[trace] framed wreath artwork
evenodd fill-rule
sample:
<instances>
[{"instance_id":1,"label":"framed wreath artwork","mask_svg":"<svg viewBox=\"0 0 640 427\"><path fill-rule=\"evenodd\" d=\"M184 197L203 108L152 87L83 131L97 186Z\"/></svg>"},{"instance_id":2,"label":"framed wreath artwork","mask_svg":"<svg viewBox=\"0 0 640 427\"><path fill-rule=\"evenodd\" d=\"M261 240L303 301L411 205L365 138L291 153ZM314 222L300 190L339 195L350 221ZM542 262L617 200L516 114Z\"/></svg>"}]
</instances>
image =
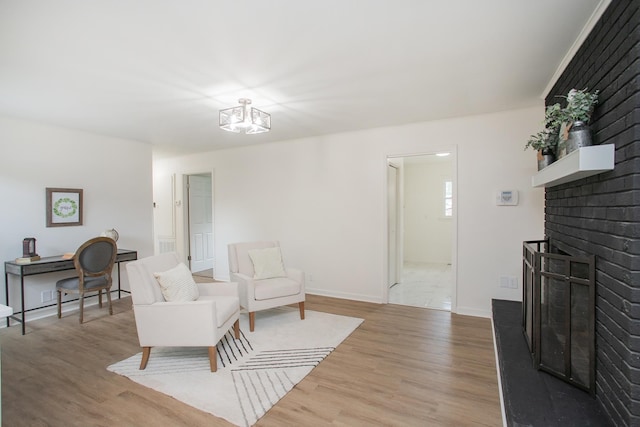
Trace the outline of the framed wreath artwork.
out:
<instances>
[{"instance_id":1,"label":"framed wreath artwork","mask_svg":"<svg viewBox=\"0 0 640 427\"><path fill-rule=\"evenodd\" d=\"M50 188L46 188L46 227L73 226L83 225L83 189Z\"/></svg>"}]
</instances>

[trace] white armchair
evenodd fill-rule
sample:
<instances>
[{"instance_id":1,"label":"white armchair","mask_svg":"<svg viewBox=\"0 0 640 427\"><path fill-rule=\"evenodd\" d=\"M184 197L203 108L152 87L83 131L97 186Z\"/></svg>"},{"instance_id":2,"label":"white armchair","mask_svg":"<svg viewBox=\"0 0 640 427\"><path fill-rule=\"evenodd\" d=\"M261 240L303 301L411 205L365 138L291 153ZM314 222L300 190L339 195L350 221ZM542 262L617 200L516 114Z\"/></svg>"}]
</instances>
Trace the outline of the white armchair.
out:
<instances>
[{"instance_id":1,"label":"white armchair","mask_svg":"<svg viewBox=\"0 0 640 427\"><path fill-rule=\"evenodd\" d=\"M305 282L304 273L298 269L286 268L282 265L283 273L274 277L260 279L254 268L254 263L249 254L250 251L272 248L277 248L279 253L280 246L277 241L263 242L237 243L228 245L230 276L232 282L238 282L240 305L249 312L250 329L253 333L255 326L255 312L276 307L297 303L299 307L300 319L304 320Z\"/></svg>"},{"instance_id":2,"label":"white armchair","mask_svg":"<svg viewBox=\"0 0 640 427\"><path fill-rule=\"evenodd\" d=\"M131 291L135 319L140 345L144 349L140 369L145 369L149 358L151 347L159 346L170 347L208 347L211 372L217 371L217 354L216 345L232 326L237 340L239 336L239 308L238 288L236 283L197 283L198 299L193 301L166 301L154 273L166 272L179 265L180 261L176 253L167 253L127 263L127 270Z\"/></svg>"}]
</instances>

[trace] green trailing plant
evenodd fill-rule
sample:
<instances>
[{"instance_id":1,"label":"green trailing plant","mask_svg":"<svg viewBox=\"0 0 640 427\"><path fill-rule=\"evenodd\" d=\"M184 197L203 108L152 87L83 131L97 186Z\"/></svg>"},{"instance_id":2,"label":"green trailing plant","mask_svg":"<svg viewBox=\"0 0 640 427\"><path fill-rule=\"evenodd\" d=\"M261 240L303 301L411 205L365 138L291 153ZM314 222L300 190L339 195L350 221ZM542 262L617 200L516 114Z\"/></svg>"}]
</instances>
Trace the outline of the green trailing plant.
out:
<instances>
[{"instance_id":1,"label":"green trailing plant","mask_svg":"<svg viewBox=\"0 0 640 427\"><path fill-rule=\"evenodd\" d=\"M572 89L566 97L567 103L565 107L561 111L562 121L563 123L572 124L577 121L581 121L585 123L589 123L595 106L598 101L598 90L591 93L586 91L587 89L580 90Z\"/></svg>"},{"instance_id":2,"label":"green trailing plant","mask_svg":"<svg viewBox=\"0 0 640 427\"><path fill-rule=\"evenodd\" d=\"M525 146L525 151L528 147L538 151L550 151L555 154L557 149L558 135L563 118L560 104L556 103L545 108L544 129L533 135L531 135Z\"/></svg>"},{"instance_id":3,"label":"green trailing plant","mask_svg":"<svg viewBox=\"0 0 640 427\"><path fill-rule=\"evenodd\" d=\"M546 128L532 135L531 135L525 146L525 151L528 147L538 151L544 151L548 150L555 151L555 148L557 141L556 135L552 134L552 132Z\"/></svg>"},{"instance_id":4,"label":"green trailing plant","mask_svg":"<svg viewBox=\"0 0 640 427\"><path fill-rule=\"evenodd\" d=\"M581 90L571 89L569 93L566 97L566 106L560 110L560 115L559 119L562 126L561 134L559 140L558 148L562 149L569 137L569 132L576 121L588 124L594 109L598 101L598 95L599 91L588 92L586 88Z\"/></svg>"},{"instance_id":5,"label":"green trailing plant","mask_svg":"<svg viewBox=\"0 0 640 427\"><path fill-rule=\"evenodd\" d=\"M563 116L562 109L559 103L557 103L546 107L545 111L545 115L544 124L546 128L552 131L559 131L561 126L563 122Z\"/></svg>"},{"instance_id":6,"label":"green trailing plant","mask_svg":"<svg viewBox=\"0 0 640 427\"><path fill-rule=\"evenodd\" d=\"M598 101L598 95L599 91L588 92L586 88L581 90L572 89L565 98L567 103L563 109L559 103L557 103L546 107L545 111L544 126L543 130L531 136L525 145L525 149L530 148L540 151L551 151L555 154L563 147L568 137L568 132L574 123L578 121L588 124L594 109ZM559 134L562 128L562 135Z\"/></svg>"}]
</instances>

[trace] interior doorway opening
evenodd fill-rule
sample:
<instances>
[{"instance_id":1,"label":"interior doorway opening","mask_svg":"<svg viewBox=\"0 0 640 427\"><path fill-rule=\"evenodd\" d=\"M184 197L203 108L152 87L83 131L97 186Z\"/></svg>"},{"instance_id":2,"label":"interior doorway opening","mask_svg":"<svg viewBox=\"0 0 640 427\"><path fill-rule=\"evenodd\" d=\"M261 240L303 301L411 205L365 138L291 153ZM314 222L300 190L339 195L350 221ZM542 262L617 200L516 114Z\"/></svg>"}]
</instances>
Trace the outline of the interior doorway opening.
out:
<instances>
[{"instance_id":1,"label":"interior doorway opening","mask_svg":"<svg viewBox=\"0 0 640 427\"><path fill-rule=\"evenodd\" d=\"M212 179L211 173L196 174L186 175L185 183L187 196L186 211L187 246L188 250L187 259L190 269L194 274L213 278L214 251L213 238L213 202Z\"/></svg>"},{"instance_id":2,"label":"interior doorway opening","mask_svg":"<svg viewBox=\"0 0 640 427\"><path fill-rule=\"evenodd\" d=\"M393 157L388 158L387 192L388 214L388 303L455 311L455 236L456 222L455 197L455 155L451 152L447 155L440 153Z\"/></svg>"}]
</instances>

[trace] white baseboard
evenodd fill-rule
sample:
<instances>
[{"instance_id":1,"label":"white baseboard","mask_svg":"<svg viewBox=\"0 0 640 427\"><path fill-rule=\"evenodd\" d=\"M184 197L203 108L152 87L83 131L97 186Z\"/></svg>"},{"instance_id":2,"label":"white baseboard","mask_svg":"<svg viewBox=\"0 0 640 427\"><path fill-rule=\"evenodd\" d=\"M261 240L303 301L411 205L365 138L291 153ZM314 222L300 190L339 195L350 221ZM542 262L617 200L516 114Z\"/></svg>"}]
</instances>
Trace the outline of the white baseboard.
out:
<instances>
[{"instance_id":1,"label":"white baseboard","mask_svg":"<svg viewBox=\"0 0 640 427\"><path fill-rule=\"evenodd\" d=\"M352 300L372 303L383 304L382 298L378 297L374 297L367 295L348 293L332 291L328 291L323 289L307 288L305 293L316 295L331 297L335 298ZM471 307L462 307L458 306L455 312L456 314L486 318L491 318L491 311L479 309Z\"/></svg>"},{"instance_id":2,"label":"white baseboard","mask_svg":"<svg viewBox=\"0 0 640 427\"><path fill-rule=\"evenodd\" d=\"M363 295L359 294L347 293L332 291L327 291L322 289L310 288L306 287L306 293L315 295L331 297L335 298L352 300L364 302L368 302L373 303L382 304L382 299L378 297L373 297L369 295Z\"/></svg>"},{"instance_id":3,"label":"white baseboard","mask_svg":"<svg viewBox=\"0 0 640 427\"><path fill-rule=\"evenodd\" d=\"M25 313L25 321L28 323L37 320L53 316L57 316L57 306L52 306L48 307L45 307L34 309ZM73 301L71 302L63 302L62 311L63 317L65 313L79 310L79 301ZM91 295L89 298L85 297L84 309L85 308L99 305L97 295ZM112 297L112 301L117 301L117 290L112 290ZM0 328L6 328L6 323L5 319L1 319L0 324ZM19 322L12 320L11 327L20 325ZM103 308L107 307L106 297L103 297ZM126 293L120 299L130 298L130 294ZM114 298L114 291L116 294ZM95 296L97 298L91 298Z\"/></svg>"},{"instance_id":4,"label":"white baseboard","mask_svg":"<svg viewBox=\"0 0 640 427\"><path fill-rule=\"evenodd\" d=\"M490 318L492 317L490 310L484 310L471 307L464 307L458 306L455 313L457 314L471 316L475 317Z\"/></svg>"}]
</instances>

